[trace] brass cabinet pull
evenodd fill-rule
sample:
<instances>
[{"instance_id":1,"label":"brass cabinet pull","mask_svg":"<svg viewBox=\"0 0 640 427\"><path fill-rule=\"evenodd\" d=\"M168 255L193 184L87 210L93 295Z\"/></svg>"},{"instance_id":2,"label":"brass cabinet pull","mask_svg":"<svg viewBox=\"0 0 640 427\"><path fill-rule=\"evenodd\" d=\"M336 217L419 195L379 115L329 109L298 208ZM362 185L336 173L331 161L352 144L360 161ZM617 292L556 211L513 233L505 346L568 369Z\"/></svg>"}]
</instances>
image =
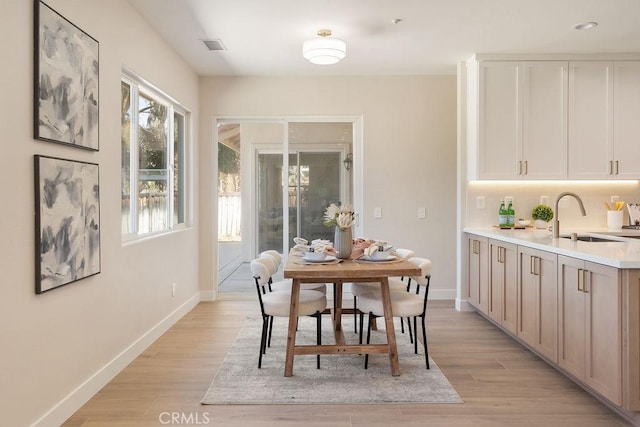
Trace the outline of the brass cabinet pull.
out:
<instances>
[{"instance_id":1,"label":"brass cabinet pull","mask_svg":"<svg viewBox=\"0 0 640 427\"><path fill-rule=\"evenodd\" d=\"M535 261L535 257L533 256L531 256L530 259L530 274L535 275L535 267L534 265Z\"/></svg>"},{"instance_id":2,"label":"brass cabinet pull","mask_svg":"<svg viewBox=\"0 0 640 427\"><path fill-rule=\"evenodd\" d=\"M589 293L589 291L588 287L590 287L590 277L590 271L586 270L583 270L583 292L585 293Z\"/></svg>"},{"instance_id":3,"label":"brass cabinet pull","mask_svg":"<svg viewBox=\"0 0 640 427\"><path fill-rule=\"evenodd\" d=\"M534 274L538 276L540 275L540 268L541 258L539 257L535 257L534 270Z\"/></svg>"},{"instance_id":4,"label":"brass cabinet pull","mask_svg":"<svg viewBox=\"0 0 640 427\"><path fill-rule=\"evenodd\" d=\"M613 161L609 161L609 174L612 175L613 175Z\"/></svg>"},{"instance_id":5,"label":"brass cabinet pull","mask_svg":"<svg viewBox=\"0 0 640 427\"><path fill-rule=\"evenodd\" d=\"M616 175L619 174L619 161L616 160L615 163L615 173Z\"/></svg>"},{"instance_id":6,"label":"brass cabinet pull","mask_svg":"<svg viewBox=\"0 0 640 427\"><path fill-rule=\"evenodd\" d=\"M518 161L518 173L516 174L521 175L522 173L522 161Z\"/></svg>"},{"instance_id":7,"label":"brass cabinet pull","mask_svg":"<svg viewBox=\"0 0 640 427\"><path fill-rule=\"evenodd\" d=\"M528 174L528 161L524 161L524 170L523 174L526 175Z\"/></svg>"},{"instance_id":8,"label":"brass cabinet pull","mask_svg":"<svg viewBox=\"0 0 640 427\"><path fill-rule=\"evenodd\" d=\"M577 284L577 288L579 292L584 292L584 282L583 284L584 278L584 273L583 275L584 270L582 269L578 269Z\"/></svg>"}]
</instances>

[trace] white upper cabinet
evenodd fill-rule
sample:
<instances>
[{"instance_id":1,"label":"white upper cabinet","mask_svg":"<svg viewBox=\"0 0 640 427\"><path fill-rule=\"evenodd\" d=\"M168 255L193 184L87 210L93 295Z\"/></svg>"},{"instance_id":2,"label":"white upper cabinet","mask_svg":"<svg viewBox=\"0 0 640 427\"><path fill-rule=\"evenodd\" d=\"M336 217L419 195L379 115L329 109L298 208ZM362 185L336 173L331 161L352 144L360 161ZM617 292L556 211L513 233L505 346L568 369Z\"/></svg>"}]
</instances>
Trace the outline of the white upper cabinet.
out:
<instances>
[{"instance_id":1,"label":"white upper cabinet","mask_svg":"<svg viewBox=\"0 0 640 427\"><path fill-rule=\"evenodd\" d=\"M467 121L476 127L468 131L470 178L476 179L566 179L566 137L567 61L482 61L471 65L467 81L471 94Z\"/></svg>"},{"instance_id":2,"label":"white upper cabinet","mask_svg":"<svg viewBox=\"0 0 640 427\"><path fill-rule=\"evenodd\" d=\"M521 156L521 145L522 141L521 126L522 91L520 85L522 70L521 64L514 62L481 62L479 69L479 117L478 166L479 178L484 179L516 179L521 173L518 167Z\"/></svg>"},{"instance_id":3,"label":"white upper cabinet","mask_svg":"<svg viewBox=\"0 0 640 427\"><path fill-rule=\"evenodd\" d=\"M533 180L592 179L640 179L640 80L640 60L632 54L622 58L581 57L553 55L550 59L535 57L530 60L526 56L493 58L488 55L479 55L467 61L467 179L529 179Z\"/></svg>"},{"instance_id":4,"label":"white upper cabinet","mask_svg":"<svg viewBox=\"0 0 640 427\"><path fill-rule=\"evenodd\" d=\"M522 176L527 179L563 179L567 177L567 93L568 63L564 61L537 61L524 63L524 90L522 158L523 163Z\"/></svg>"},{"instance_id":5,"label":"white upper cabinet","mask_svg":"<svg viewBox=\"0 0 640 427\"><path fill-rule=\"evenodd\" d=\"M569 63L569 94L568 171L569 179L611 179L613 172L613 62L603 61L578 61Z\"/></svg>"},{"instance_id":6,"label":"white upper cabinet","mask_svg":"<svg viewBox=\"0 0 640 427\"><path fill-rule=\"evenodd\" d=\"M619 61L614 63L614 149L613 168L614 176L619 179L640 179L640 61Z\"/></svg>"}]
</instances>

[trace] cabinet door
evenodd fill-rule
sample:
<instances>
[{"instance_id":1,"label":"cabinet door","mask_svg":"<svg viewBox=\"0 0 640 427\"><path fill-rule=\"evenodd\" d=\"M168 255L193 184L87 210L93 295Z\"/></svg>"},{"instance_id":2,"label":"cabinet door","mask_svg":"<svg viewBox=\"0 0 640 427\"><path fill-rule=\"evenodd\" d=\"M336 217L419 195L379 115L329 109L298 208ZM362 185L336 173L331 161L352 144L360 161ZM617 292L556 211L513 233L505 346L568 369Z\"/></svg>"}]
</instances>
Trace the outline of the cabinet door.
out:
<instances>
[{"instance_id":1,"label":"cabinet door","mask_svg":"<svg viewBox=\"0 0 640 427\"><path fill-rule=\"evenodd\" d=\"M557 363L557 340L558 336L557 309L558 290L557 285L557 255L524 247L519 247L519 276L518 302L518 336L550 360Z\"/></svg>"},{"instance_id":2,"label":"cabinet door","mask_svg":"<svg viewBox=\"0 0 640 427\"><path fill-rule=\"evenodd\" d=\"M488 239L471 235L468 237L469 259L468 278L471 303L482 312L486 314L488 306L488 251Z\"/></svg>"},{"instance_id":3,"label":"cabinet door","mask_svg":"<svg viewBox=\"0 0 640 427\"><path fill-rule=\"evenodd\" d=\"M538 61L524 63L523 114L522 137L523 141L522 174L525 179L565 179L567 175L567 97L568 61Z\"/></svg>"},{"instance_id":4,"label":"cabinet door","mask_svg":"<svg viewBox=\"0 0 640 427\"><path fill-rule=\"evenodd\" d=\"M505 269L503 261L503 249L500 241L489 240L489 250L490 256L489 271L488 302L488 314L496 323L501 324L502 320L503 290L503 285L505 273Z\"/></svg>"},{"instance_id":5,"label":"cabinet door","mask_svg":"<svg viewBox=\"0 0 640 427\"><path fill-rule=\"evenodd\" d=\"M502 286L503 294L502 299L503 303L501 308L502 318L501 323L503 327L514 334L516 334L517 328L518 308L517 259L517 246L503 242L501 246L503 250L502 260L504 268L503 281Z\"/></svg>"},{"instance_id":6,"label":"cabinet door","mask_svg":"<svg viewBox=\"0 0 640 427\"><path fill-rule=\"evenodd\" d=\"M618 270L615 268L586 262L587 278L585 285L585 294L587 298L586 322L587 327L586 342L586 383L615 404L621 405L622 374L621 367L622 352L621 343L621 287Z\"/></svg>"},{"instance_id":7,"label":"cabinet door","mask_svg":"<svg viewBox=\"0 0 640 427\"><path fill-rule=\"evenodd\" d=\"M521 74L521 62L511 62L491 61L481 63L479 71L479 109L478 173L480 179L515 179L520 177L518 168L521 155L521 108L522 103L520 86Z\"/></svg>"},{"instance_id":8,"label":"cabinet door","mask_svg":"<svg viewBox=\"0 0 640 427\"><path fill-rule=\"evenodd\" d=\"M578 378L583 380L586 363L585 347L586 339L585 309L584 276L584 261L562 256L558 256L558 308L559 320L558 324L559 346L558 362L561 367Z\"/></svg>"},{"instance_id":9,"label":"cabinet door","mask_svg":"<svg viewBox=\"0 0 640 427\"><path fill-rule=\"evenodd\" d=\"M517 336L525 342L534 347L537 341L536 333L538 322L538 314L539 282L538 278L535 274L536 250L520 246L518 249L519 255L518 281L519 291L518 301L519 309L517 332Z\"/></svg>"},{"instance_id":10,"label":"cabinet door","mask_svg":"<svg viewBox=\"0 0 640 427\"><path fill-rule=\"evenodd\" d=\"M549 359L557 363L558 357L558 292L557 261L558 257L556 254L539 251L537 253L537 265L534 263L534 269L539 281L539 292L537 302L537 328L535 348L541 353Z\"/></svg>"},{"instance_id":11,"label":"cabinet door","mask_svg":"<svg viewBox=\"0 0 640 427\"><path fill-rule=\"evenodd\" d=\"M568 178L573 179L611 179L613 175L613 74L613 62L599 61L579 61L569 63L568 126Z\"/></svg>"},{"instance_id":12,"label":"cabinet door","mask_svg":"<svg viewBox=\"0 0 640 427\"><path fill-rule=\"evenodd\" d=\"M614 64L614 170L616 179L640 179L640 61L621 61Z\"/></svg>"}]
</instances>

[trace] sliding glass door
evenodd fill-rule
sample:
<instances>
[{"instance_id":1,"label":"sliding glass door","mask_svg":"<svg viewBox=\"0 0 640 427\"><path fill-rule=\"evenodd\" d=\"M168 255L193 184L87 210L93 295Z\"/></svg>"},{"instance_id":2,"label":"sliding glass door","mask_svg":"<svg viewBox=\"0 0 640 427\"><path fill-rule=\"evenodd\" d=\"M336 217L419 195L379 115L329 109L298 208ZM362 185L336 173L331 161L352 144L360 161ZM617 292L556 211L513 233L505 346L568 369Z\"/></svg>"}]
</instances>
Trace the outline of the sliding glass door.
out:
<instances>
[{"instance_id":1,"label":"sliding glass door","mask_svg":"<svg viewBox=\"0 0 640 427\"><path fill-rule=\"evenodd\" d=\"M354 120L336 121L312 121L300 122L283 120L261 121L256 119L236 120L218 120L218 255L219 271L226 269L230 271L265 250L274 249L285 254L293 244L293 237L300 236L310 240L319 238L333 240L333 228L322 225L324 211L330 203L352 203L352 164Z\"/></svg>"}]
</instances>

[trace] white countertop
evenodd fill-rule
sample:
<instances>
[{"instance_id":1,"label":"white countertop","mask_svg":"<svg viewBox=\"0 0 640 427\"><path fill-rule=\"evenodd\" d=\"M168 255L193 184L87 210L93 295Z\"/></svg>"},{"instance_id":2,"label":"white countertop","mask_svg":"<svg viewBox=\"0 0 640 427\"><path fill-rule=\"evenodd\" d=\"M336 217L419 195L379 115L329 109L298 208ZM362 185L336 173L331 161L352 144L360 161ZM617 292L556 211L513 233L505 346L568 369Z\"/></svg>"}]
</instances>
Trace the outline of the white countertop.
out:
<instances>
[{"instance_id":1,"label":"white countertop","mask_svg":"<svg viewBox=\"0 0 640 427\"><path fill-rule=\"evenodd\" d=\"M631 269L640 269L640 238L622 238L617 236L625 235L629 236L634 235L640 237L640 231L634 230L622 230L613 232L602 229L576 230L572 229L561 229L561 236L574 232L591 235L598 237L620 239L620 241L612 242L593 242L573 241L565 238L553 239L551 231L532 228L521 229L475 228L464 227L463 231L469 233L514 244L581 259L618 268Z\"/></svg>"}]
</instances>

